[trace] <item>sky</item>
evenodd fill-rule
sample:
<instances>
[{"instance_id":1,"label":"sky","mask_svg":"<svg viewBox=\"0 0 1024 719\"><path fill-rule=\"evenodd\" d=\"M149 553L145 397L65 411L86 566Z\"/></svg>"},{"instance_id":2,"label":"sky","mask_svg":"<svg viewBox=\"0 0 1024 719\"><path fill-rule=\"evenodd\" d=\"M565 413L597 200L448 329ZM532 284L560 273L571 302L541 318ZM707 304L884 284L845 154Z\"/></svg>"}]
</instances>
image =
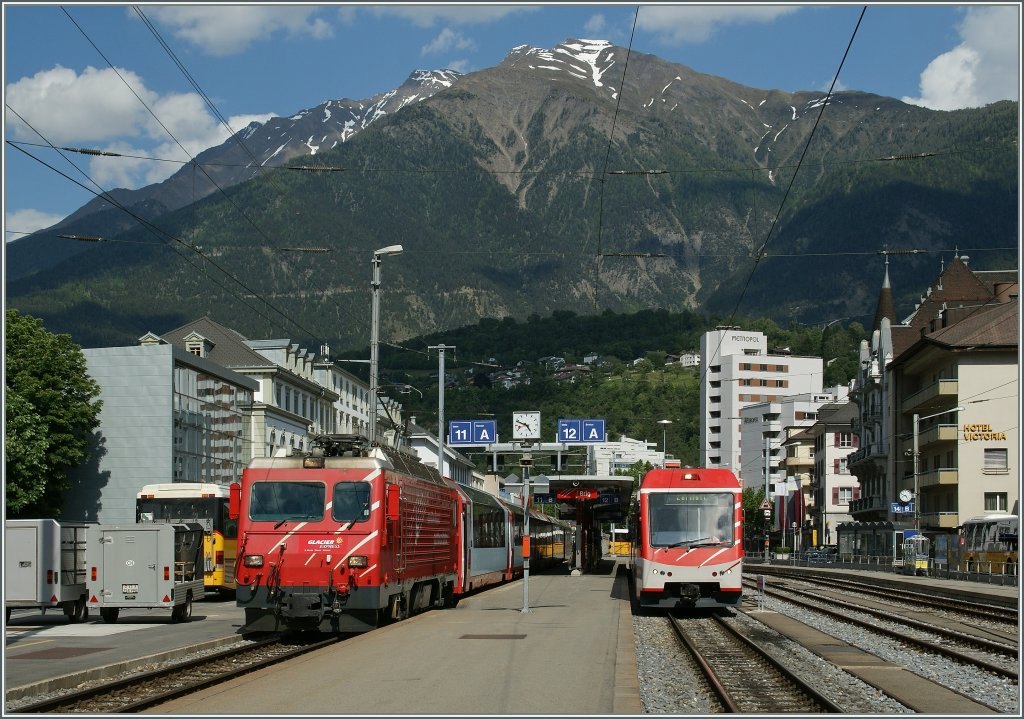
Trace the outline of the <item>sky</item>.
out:
<instances>
[{"instance_id":1,"label":"sky","mask_svg":"<svg viewBox=\"0 0 1024 719\"><path fill-rule=\"evenodd\" d=\"M287 4L51 4L4 2L4 234L7 242L56 223L104 190L142 187L170 176L185 159L228 139L218 114L234 129L275 116L288 116L331 99L366 99L401 85L414 70L450 69L468 73L498 65L512 48L524 44L548 49L569 38L600 39L758 89L828 91L842 63L835 89L866 91L945 112L1007 99L1020 100L1020 4L798 4L668 3L641 5L610 3ZM55 152L49 145L122 153L118 158Z\"/></svg>"}]
</instances>

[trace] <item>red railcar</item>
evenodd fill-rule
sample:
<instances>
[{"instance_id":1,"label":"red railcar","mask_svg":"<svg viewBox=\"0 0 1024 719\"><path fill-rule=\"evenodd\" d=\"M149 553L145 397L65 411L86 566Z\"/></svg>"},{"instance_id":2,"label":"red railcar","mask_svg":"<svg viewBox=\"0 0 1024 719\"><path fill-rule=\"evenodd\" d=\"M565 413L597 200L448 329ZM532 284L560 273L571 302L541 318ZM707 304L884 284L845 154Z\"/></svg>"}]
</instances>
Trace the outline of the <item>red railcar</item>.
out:
<instances>
[{"instance_id":1,"label":"red railcar","mask_svg":"<svg viewBox=\"0 0 1024 719\"><path fill-rule=\"evenodd\" d=\"M404 451L368 444L365 438L352 435L333 435L319 438L310 455L254 459L232 490L230 516L239 518L236 602L245 609L247 631L316 630L327 632L361 632L428 607L454 605L461 547L458 494L454 484Z\"/></svg>"},{"instance_id":2,"label":"red railcar","mask_svg":"<svg viewBox=\"0 0 1024 719\"><path fill-rule=\"evenodd\" d=\"M742 487L733 473L723 469L666 468L650 470L642 479L634 513L633 546L631 561L635 596L642 607L677 608L707 608L739 605L742 595Z\"/></svg>"}]
</instances>

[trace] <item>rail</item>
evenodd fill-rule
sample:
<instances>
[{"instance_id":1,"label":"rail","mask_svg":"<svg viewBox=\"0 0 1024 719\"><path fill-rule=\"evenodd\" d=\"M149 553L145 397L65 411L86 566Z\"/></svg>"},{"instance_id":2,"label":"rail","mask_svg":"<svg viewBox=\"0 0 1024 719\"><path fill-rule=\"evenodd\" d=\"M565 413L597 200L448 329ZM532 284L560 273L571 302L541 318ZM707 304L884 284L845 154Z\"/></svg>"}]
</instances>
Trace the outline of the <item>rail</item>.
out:
<instances>
[{"instance_id":1,"label":"rail","mask_svg":"<svg viewBox=\"0 0 1024 719\"><path fill-rule=\"evenodd\" d=\"M799 553L793 553L789 555L770 553L766 562L764 552L745 552L744 559L745 564L755 564L764 563L785 566L803 566L837 568L845 568L899 574L903 574L902 558L894 559L888 556L872 556L847 554L835 555L832 560L827 562L811 561L799 558ZM977 562L970 572L954 569L943 563L936 564L934 560L929 560L928 575L934 578L973 582L1003 586L1019 586L1020 576L1016 573L1018 565L995 562Z\"/></svg>"}]
</instances>

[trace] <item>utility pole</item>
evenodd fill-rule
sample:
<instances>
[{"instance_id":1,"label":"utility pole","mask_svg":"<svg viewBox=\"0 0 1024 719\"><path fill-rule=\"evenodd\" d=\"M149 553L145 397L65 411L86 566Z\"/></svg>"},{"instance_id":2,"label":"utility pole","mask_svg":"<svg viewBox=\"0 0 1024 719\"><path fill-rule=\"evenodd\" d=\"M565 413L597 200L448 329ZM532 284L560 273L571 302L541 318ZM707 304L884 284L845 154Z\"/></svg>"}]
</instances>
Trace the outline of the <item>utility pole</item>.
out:
<instances>
[{"instance_id":1,"label":"utility pole","mask_svg":"<svg viewBox=\"0 0 1024 719\"><path fill-rule=\"evenodd\" d=\"M455 346L438 345L434 346L428 346L428 350L438 349L439 353L439 370L438 379L439 383L438 416L438 468L441 475L445 476L444 470L445 458L444 394L445 386L445 350L450 349L454 350Z\"/></svg>"},{"instance_id":2,"label":"utility pole","mask_svg":"<svg viewBox=\"0 0 1024 719\"><path fill-rule=\"evenodd\" d=\"M770 438L766 433L765 438L765 460L764 464L765 482L765 501L770 502L769 496L770 468ZM764 539L764 555L767 560L769 550L770 542L769 538L770 534L770 522L766 521Z\"/></svg>"},{"instance_id":3,"label":"utility pole","mask_svg":"<svg viewBox=\"0 0 1024 719\"><path fill-rule=\"evenodd\" d=\"M522 546L524 567L523 584L523 606L520 613L529 613L529 575L531 550L530 537L530 468L533 462L532 454L523 454L520 462L523 475L523 499L524 519L523 542Z\"/></svg>"}]
</instances>

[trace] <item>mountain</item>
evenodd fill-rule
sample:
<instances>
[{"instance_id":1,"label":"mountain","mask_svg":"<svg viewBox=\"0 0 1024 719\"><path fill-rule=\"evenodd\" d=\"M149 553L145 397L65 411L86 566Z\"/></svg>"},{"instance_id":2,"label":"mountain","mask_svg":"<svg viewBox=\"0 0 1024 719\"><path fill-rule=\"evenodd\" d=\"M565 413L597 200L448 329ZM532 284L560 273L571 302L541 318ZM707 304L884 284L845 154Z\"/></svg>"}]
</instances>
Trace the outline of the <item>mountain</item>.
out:
<instances>
[{"instance_id":1,"label":"mountain","mask_svg":"<svg viewBox=\"0 0 1024 719\"><path fill-rule=\"evenodd\" d=\"M228 141L198 154L195 163L186 165L166 180L136 190L114 189L108 193L109 200L102 197L95 198L54 226L8 245L8 280L46 269L89 248L82 245L50 237L56 232L109 237L137 226L138 220L133 215L148 221L258 176L269 168L281 167L315 155L322 149L330 149L349 139L375 121L397 111L411 103L421 101L456 82L461 74L451 70L415 70L399 88L381 93L367 100L330 100L314 108L301 111L287 118L274 118L265 123L252 123L234 134Z\"/></svg>"},{"instance_id":2,"label":"mountain","mask_svg":"<svg viewBox=\"0 0 1024 719\"><path fill-rule=\"evenodd\" d=\"M862 92L820 93L754 89L631 51L600 41L569 40L549 50L518 46L496 67L460 76L449 72L419 97L415 80L383 116L369 103L340 101L244 130L256 159L296 152L281 163L327 166L336 172L255 171L231 142L207 152L235 158L238 183L191 203L144 187L170 211L153 216L159 230L134 227L116 236L126 242L89 244L76 258L33 271L8 247L8 304L45 320L49 330L68 332L84 346L130 343L147 331L159 332L206 314L252 337L286 335L314 346L326 340L337 349L365 347L368 337L372 251L401 243L406 253L383 260L381 340L394 341L475 323L480 317L518 318L564 311L581 315L655 308L768 316L783 322L821 323L838 317L871 317L883 273L878 249L917 249L919 253L891 257L890 275L899 311L910 312L914 293L938 272L941 250L971 248L975 268L1014 268L1017 242L1017 103L1004 102L973 110L938 112ZM352 136L317 134L325 119L336 134L372 119ZM299 255L284 249L315 246L331 252ZM79 233L101 235L82 218ZM361 111L359 122L340 108Z\"/></svg>"}]
</instances>

